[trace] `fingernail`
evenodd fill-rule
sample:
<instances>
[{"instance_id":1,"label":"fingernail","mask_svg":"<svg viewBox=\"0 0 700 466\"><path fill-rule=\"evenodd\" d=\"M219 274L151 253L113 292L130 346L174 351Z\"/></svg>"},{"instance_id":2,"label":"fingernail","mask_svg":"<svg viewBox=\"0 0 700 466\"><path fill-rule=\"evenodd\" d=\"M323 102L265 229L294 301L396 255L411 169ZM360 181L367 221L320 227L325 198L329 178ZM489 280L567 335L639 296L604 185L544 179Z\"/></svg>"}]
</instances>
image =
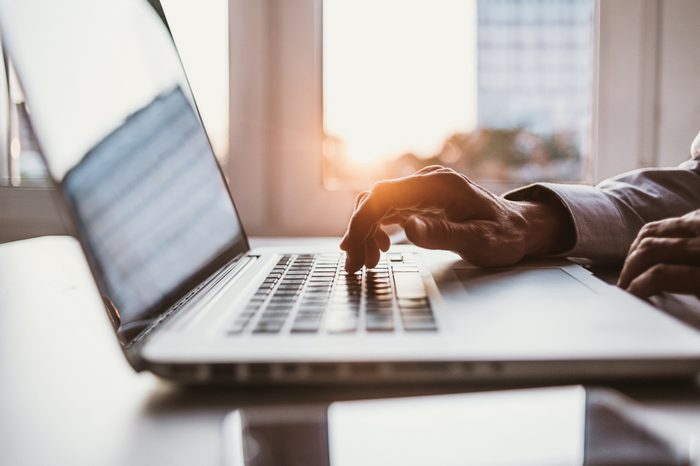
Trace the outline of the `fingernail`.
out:
<instances>
[{"instance_id":1,"label":"fingernail","mask_svg":"<svg viewBox=\"0 0 700 466\"><path fill-rule=\"evenodd\" d=\"M352 262L350 258L350 256L346 256L345 264L344 267L346 272L348 273L352 273L355 271L351 270L352 266Z\"/></svg>"}]
</instances>

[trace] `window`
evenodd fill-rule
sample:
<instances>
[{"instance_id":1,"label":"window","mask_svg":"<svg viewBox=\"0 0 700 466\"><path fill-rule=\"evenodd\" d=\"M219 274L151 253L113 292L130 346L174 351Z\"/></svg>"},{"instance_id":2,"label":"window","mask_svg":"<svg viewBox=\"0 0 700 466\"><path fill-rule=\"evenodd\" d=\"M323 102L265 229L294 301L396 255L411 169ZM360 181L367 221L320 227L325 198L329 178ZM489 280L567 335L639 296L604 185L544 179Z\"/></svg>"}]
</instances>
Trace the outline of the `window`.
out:
<instances>
[{"instance_id":1,"label":"window","mask_svg":"<svg viewBox=\"0 0 700 466\"><path fill-rule=\"evenodd\" d=\"M532 181L582 181L592 178L588 170L593 96L594 0L355 0L325 0L323 6L323 67L324 183L331 190L365 186L374 179L407 175L424 166L436 164L448 165L493 188L501 190Z\"/></svg>"},{"instance_id":2,"label":"window","mask_svg":"<svg viewBox=\"0 0 700 466\"><path fill-rule=\"evenodd\" d=\"M333 73L323 63L324 55L331 55L332 41L322 48L322 37L329 32L333 4L375 15L367 0L342 1L338 0L229 0L231 74L231 153L227 173L247 231L255 235L336 235L342 233L352 209L354 196L384 174L376 170L390 167L404 152L420 152L422 148L403 145L398 151L369 158L380 163L365 163L356 171L342 168L343 147L339 140L349 138L339 126L326 121L332 100L326 87ZM651 2L644 0L541 0L541 17L554 23L552 15L567 11L589 10L587 38L590 56L585 72L590 80L585 90L590 103L577 133L548 141L565 142L576 149L571 160L533 166L529 147L547 134L539 135L533 111L527 119L515 119L517 124L526 125L521 134L535 133L533 137L518 139L516 163L510 165L511 170L490 170L489 163L482 166L482 176L469 166L468 174L489 188L499 191L528 182L532 178L595 182L627 170L660 163L673 164L687 157L687 145L697 132L698 111L691 84L698 75L691 60L695 41L698 2ZM529 0L472 0L471 13L464 13L462 34L469 31L469 23L476 26L482 3L500 10L534 4ZM445 0L382 0L373 2L378 13L386 1L395 5L395 23L401 19L402 8L415 8L428 3L438 12L457 2ZM429 162L421 157L435 157L452 130L469 135L479 134L478 126L470 127L446 128L433 144L433 149L416 155L416 167ZM371 32L365 23L351 23L360 13L347 16L348 26L336 26L359 37ZM459 102L452 108L470 115L478 120L480 100ZM349 92L359 71L353 71L337 88ZM464 85L478 95L478 78L475 62L472 71L475 81ZM472 48L477 49L477 27L472 32ZM453 60L453 64L468 70L469 63ZM581 26L579 30L578 43L586 47ZM509 130L509 126L494 129L496 135ZM562 59L572 60L572 54L562 51ZM565 29L559 25L551 24L552 31ZM561 114L554 111L549 114L558 120ZM334 59L351 59L336 53ZM503 181L494 180L496 172Z\"/></svg>"},{"instance_id":3,"label":"window","mask_svg":"<svg viewBox=\"0 0 700 466\"><path fill-rule=\"evenodd\" d=\"M5 56L7 67L0 78L1 83L0 88L0 103L2 107L0 121L2 136L0 140L2 144L0 151L0 185L7 186L43 187L48 185L48 174L44 163L41 157L36 139L30 123L29 110L26 104L17 78L9 58ZM4 69L0 65L0 70Z\"/></svg>"}]
</instances>

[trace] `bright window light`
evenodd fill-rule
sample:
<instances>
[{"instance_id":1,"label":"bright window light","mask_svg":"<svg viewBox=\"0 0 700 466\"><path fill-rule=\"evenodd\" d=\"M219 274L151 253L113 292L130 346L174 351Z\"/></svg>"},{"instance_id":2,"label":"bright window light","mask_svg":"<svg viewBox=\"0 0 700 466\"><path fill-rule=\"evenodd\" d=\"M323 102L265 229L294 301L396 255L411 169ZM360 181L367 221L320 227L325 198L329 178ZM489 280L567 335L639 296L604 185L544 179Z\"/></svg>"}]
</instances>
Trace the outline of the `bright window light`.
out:
<instances>
[{"instance_id":1,"label":"bright window light","mask_svg":"<svg viewBox=\"0 0 700 466\"><path fill-rule=\"evenodd\" d=\"M586 178L591 122L594 0L324 0L323 9L324 174L327 188L366 186L367 182L378 178L403 176L429 164L444 164L486 183L506 188L536 180L581 181Z\"/></svg>"},{"instance_id":2,"label":"bright window light","mask_svg":"<svg viewBox=\"0 0 700 466\"><path fill-rule=\"evenodd\" d=\"M364 163L383 161L409 150L427 156L439 150L443 140L454 132L474 127L476 122L475 17L475 0L412 1L400 0L324 0L324 120L327 134L344 139L348 158L355 162Z\"/></svg>"}]
</instances>

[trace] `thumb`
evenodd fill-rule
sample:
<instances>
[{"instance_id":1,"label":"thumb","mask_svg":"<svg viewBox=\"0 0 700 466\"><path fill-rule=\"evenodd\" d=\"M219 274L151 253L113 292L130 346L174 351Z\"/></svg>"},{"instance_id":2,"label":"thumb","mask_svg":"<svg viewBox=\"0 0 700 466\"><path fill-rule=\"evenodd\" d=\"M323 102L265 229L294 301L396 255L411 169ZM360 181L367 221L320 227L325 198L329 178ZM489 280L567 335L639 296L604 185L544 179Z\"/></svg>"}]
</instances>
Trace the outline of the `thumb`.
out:
<instances>
[{"instance_id":1,"label":"thumb","mask_svg":"<svg viewBox=\"0 0 700 466\"><path fill-rule=\"evenodd\" d=\"M464 231L463 226L438 217L427 217L415 215L410 217L404 222L403 227L409 240L417 246L429 249L461 250L467 239L468 232Z\"/></svg>"}]
</instances>

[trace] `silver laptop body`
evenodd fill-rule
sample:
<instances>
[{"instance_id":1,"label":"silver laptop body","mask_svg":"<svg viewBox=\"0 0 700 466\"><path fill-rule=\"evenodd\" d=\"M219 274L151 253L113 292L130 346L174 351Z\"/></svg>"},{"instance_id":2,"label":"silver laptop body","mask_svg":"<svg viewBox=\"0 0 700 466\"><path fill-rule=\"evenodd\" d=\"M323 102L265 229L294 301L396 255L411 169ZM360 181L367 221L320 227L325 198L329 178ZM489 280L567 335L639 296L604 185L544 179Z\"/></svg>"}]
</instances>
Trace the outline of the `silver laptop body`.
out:
<instances>
[{"instance_id":1,"label":"silver laptop body","mask_svg":"<svg viewBox=\"0 0 700 466\"><path fill-rule=\"evenodd\" d=\"M452 253L421 251L409 246L393 247L376 269L349 276L342 272L342 256L333 242L304 247L250 249L225 182L209 144L173 43L160 19L145 1L43 0L0 0L0 32L26 95L34 128L53 179L61 194L126 357L135 369L151 371L165 378L191 383L221 382L247 384L289 383L502 382L695 375L700 367L700 338L695 330L595 278L582 267L564 262L534 262L504 269L482 270L465 263Z\"/></svg>"}]
</instances>

